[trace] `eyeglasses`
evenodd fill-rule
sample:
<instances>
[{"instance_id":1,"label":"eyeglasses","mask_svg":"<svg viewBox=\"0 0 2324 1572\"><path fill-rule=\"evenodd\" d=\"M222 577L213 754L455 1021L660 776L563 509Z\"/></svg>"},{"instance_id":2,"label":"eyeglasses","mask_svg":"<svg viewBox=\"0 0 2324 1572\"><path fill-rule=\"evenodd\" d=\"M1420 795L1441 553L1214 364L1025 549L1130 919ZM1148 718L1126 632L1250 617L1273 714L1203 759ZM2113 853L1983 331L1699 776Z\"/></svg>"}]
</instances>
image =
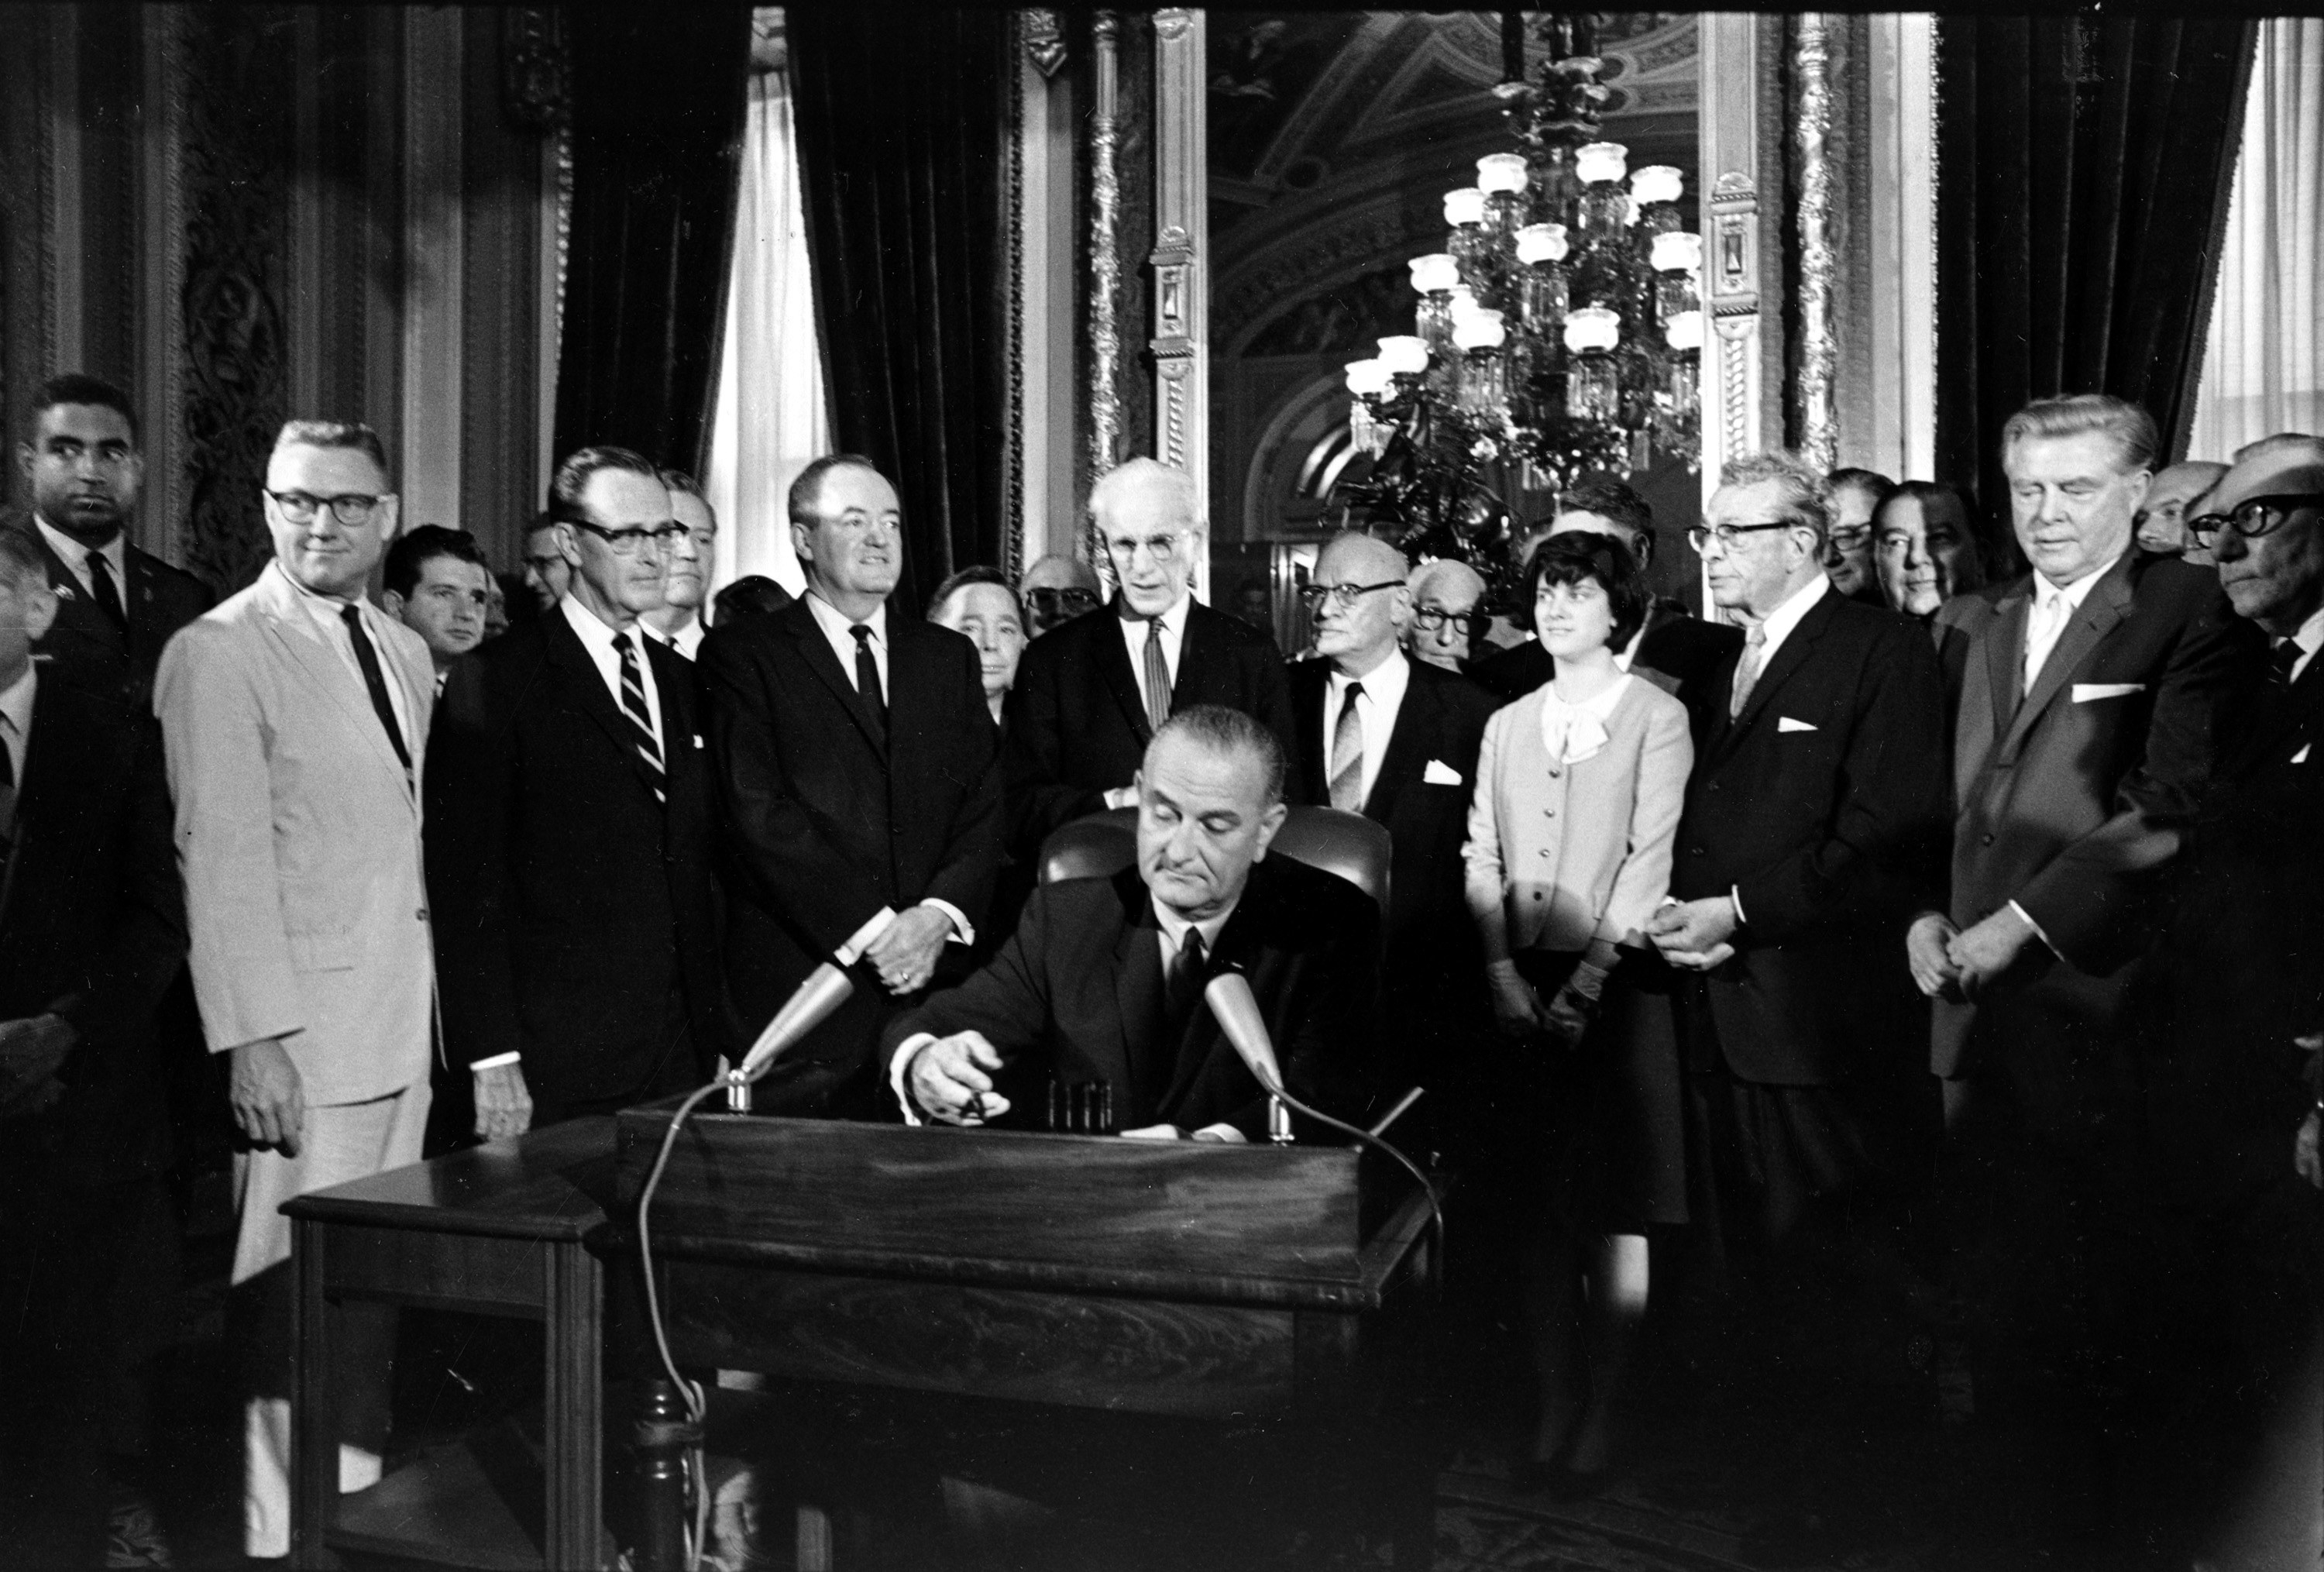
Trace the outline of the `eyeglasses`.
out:
<instances>
[{"instance_id":1,"label":"eyeglasses","mask_svg":"<svg viewBox=\"0 0 2324 1572\"><path fill-rule=\"evenodd\" d=\"M1347 585L1324 586L1312 584L1302 587L1297 594L1301 601L1310 613L1319 611L1327 597L1336 609L1345 611L1351 608L1361 596L1380 590L1402 587L1406 580L1399 579L1367 585Z\"/></svg>"},{"instance_id":2,"label":"eyeglasses","mask_svg":"<svg viewBox=\"0 0 2324 1572\"><path fill-rule=\"evenodd\" d=\"M1024 591L1024 598L1029 606L1046 615L1060 611L1068 611L1077 615L1095 608L1099 604L1099 596L1093 592L1080 587L1041 587Z\"/></svg>"},{"instance_id":3,"label":"eyeglasses","mask_svg":"<svg viewBox=\"0 0 2324 1572\"><path fill-rule=\"evenodd\" d=\"M2250 498L2226 513L2209 513L2187 521L2185 527L2198 543L2208 548L2216 535L2230 531L2244 541L2260 538L2277 531L2297 510L2324 504L2324 494L2286 494Z\"/></svg>"},{"instance_id":4,"label":"eyeglasses","mask_svg":"<svg viewBox=\"0 0 2324 1572\"><path fill-rule=\"evenodd\" d=\"M265 493L272 500L287 522L301 524L310 522L319 509L327 508L339 525L352 528L367 522L383 498L376 495L345 494L321 498L300 491L275 492L270 490Z\"/></svg>"},{"instance_id":5,"label":"eyeglasses","mask_svg":"<svg viewBox=\"0 0 2324 1572\"><path fill-rule=\"evenodd\" d=\"M1800 521L1784 520L1746 525L1722 524L1714 527L1697 524L1688 530L1687 538L1692 547L1700 553L1715 538L1722 548L1732 549L1742 535L1773 531L1810 527Z\"/></svg>"},{"instance_id":6,"label":"eyeglasses","mask_svg":"<svg viewBox=\"0 0 2324 1572\"><path fill-rule=\"evenodd\" d=\"M1412 616L1416 625L1424 631L1431 633L1438 632L1449 624L1463 627L1471 625L1478 614L1473 608L1468 611L1454 611L1442 608L1426 607L1416 609Z\"/></svg>"},{"instance_id":7,"label":"eyeglasses","mask_svg":"<svg viewBox=\"0 0 2324 1572\"><path fill-rule=\"evenodd\" d=\"M648 544L658 551L669 550L678 540L688 534L686 527L674 522L651 529L639 528L614 530L577 520L570 520L571 526L601 538L615 555L624 558L635 557Z\"/></svg>"},{"instance_id":8,"label":"eyeglasses","mask_svg":"<svg viewBox=\"0 0 2324 1572\"><path fill-rule=\"evenodd\" d=\"M1832 547L1842 551L1853 551L1861 548L1871 538L1869 526L1835 527L1828 532L1828 540Z\"/></svg>"}]
</instances>

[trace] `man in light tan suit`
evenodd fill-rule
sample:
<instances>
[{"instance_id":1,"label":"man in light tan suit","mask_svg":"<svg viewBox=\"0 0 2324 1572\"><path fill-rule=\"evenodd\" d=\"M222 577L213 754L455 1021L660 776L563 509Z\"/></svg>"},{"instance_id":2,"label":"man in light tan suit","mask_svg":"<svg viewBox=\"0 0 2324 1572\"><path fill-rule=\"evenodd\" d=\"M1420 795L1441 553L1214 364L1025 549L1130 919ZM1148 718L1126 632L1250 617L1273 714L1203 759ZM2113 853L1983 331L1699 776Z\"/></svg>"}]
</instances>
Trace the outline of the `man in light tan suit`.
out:
<instances>
[{"instance_id":1,"label":"man in light tan suit","mask_svg":"<svg viewBox=\"0 0 2324 1572\"><path fill-rule=\"evenodd\" d=\"M232 1055L230 1094L236 1120L254 1148L236 1161L241 1225L233 1271L238 1316L250 1316L255 1379L246 1414L245 1551L255 1558L289 1553L289 1225L278 1208L287 1198L418 1161L428 1105L433 972L422 865L419 780L433 695L431 661L422 641L364 600L365 582L399 523L380 440L366 426L296 421L284 426L267 467L264 508L276 554L253 585L182 630L164 650L156 683L187 901L193 978L209 1050ZM387 1322L366 1328L378 1351L349 1358L342 1436L376 1446L384 1435ZM342 1489L362 1488L378 1478L377 1451L342 1446Z\"/></svg>"}]
</instances>

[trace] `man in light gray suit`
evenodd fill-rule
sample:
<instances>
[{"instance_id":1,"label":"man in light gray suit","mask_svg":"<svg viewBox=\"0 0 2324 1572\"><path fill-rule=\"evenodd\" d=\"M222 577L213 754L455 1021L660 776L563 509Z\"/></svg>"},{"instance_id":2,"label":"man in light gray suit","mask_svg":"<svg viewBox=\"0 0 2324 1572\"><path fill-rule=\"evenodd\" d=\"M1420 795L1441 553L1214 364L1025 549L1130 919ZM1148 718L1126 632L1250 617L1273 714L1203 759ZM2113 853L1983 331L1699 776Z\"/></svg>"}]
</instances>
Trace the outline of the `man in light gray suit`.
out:
<instances>
[{"instance_id":1,"label":"man in light gray suit","mask_svg":"<svg viewBox=\"0 0 2324 1572\"><path fill-rule=\"evenodd\" d=\"M237 1315L250 1317L254 1391L246 1411L245 1551L255 1558L289 1553L289 1224L278 1208L288 1198L418 1161L428 1105L433 973L422 866L420 778L433 696L432 664L422 641L364 600L366 580L399 525L382 444L367 426L294 421L282 429L267 467L264 509L276 553L253 585L178 633L164 652L156 682L191 939L191 972L210 1051L231 1054L230 1097L252 1151L236 1159L241 1226L233 1270ZM375 1447L384 1435L387 1323L374 1321L349 1353L341 1435ZM342 1445L342 1489L360 1488L378 1479L377 1451Z\"/></svg>"}]
</instances>

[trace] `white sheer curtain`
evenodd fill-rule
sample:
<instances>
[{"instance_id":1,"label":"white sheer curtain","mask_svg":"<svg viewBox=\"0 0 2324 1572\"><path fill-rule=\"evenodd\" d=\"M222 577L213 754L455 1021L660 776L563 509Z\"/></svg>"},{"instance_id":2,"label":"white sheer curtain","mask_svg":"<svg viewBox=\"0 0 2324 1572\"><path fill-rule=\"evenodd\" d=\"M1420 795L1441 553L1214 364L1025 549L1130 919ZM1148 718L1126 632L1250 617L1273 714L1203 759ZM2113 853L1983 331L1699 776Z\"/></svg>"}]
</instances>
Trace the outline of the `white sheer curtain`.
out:
<instances>
[{"instance_id":1,"label":"white sheer curtain","mask_svg":"<svg viewBox=\"0 0 2324 1572\"><path fill-rule=\"evenodd\" d=\"M2277 431L2324 432L2324 18L2278 17L2261 22L2218 290L2194 410L2188 457L2225 461L2242 445Z\"/></svg>"},{"instance_id":2,"label":"white sheer curtain","mask_svg":"<svg viewBox=\"0 0 2324 1572\"><path fill-rule=\"evenodd\" d=\"M786 490L801 467L828 448L828 418L819 343L816 337L791 107L786 74L776 69L753 76L745 133L731 285L706 489L722 523L713 578L714 590L742 577L763 573L799 594L805 583L788 540Z\"/></svg>"}]
</instances>

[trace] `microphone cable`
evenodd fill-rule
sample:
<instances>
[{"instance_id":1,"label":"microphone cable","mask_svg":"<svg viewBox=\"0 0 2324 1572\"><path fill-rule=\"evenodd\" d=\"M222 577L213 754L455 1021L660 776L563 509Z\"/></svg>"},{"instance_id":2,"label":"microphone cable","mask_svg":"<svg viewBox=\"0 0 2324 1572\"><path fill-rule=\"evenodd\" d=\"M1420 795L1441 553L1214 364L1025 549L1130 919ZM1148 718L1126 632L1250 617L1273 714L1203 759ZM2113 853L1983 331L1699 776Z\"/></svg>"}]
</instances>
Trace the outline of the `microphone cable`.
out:
<instances>
[{"instance_id":1,"label":"microphone cable","mask_svg":"<svg viewBox=\"0 0 2324 1572\"><path fill-rule=\"evenodd\" d=\"M1444 1262L1445 1222L1439 1196L1425 1171L1390 1142L1366 1130L1318 1111L1278 1087L1268 1087L1263 1080L1261 1087L1284 1103L1286 1106L1317 1123L1353 1138L1357 1142L1386 1154L1413 1177L1428 1204L1430 1215L1429 1227L1434 1237L1435 1247L1428 1276L1432 1289L1440 1289Z\"/></svg>"},{"instance_id":2,"label":"microphone cable","mask_svg":"<svg viewBox=\"0 0 2324 1572\"><path fill-rule=\"evenodd\" d=\"M684 1123L706 1098L726 1088L730 1077L723 1076L689 1095L671 1117L654 1162L641 1191L637 1207L638 1242L650 1321L662 1366L685 1401L696 1435L687 1450L687 1473L694 1497L694 1522L686 1535L687 1572L697 1572L706 1546L711 1506L706 1469L706 1397L700 1386L679 1373L672 1355L660 1307L651 1253L650 1208Z\"/></svg>"}]
</instances>

